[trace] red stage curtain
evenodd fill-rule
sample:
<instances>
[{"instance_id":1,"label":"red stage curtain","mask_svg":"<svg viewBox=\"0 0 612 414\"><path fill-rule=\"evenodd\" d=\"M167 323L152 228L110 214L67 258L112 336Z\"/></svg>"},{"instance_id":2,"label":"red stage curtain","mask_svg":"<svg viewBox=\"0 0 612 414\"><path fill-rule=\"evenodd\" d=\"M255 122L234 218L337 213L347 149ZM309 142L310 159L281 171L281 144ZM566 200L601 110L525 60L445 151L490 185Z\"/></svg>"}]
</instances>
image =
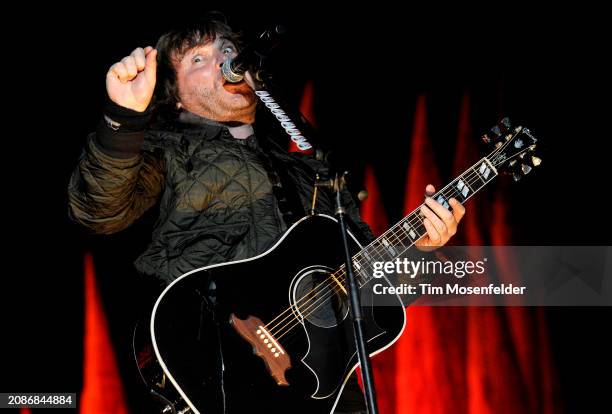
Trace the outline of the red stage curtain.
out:
<instances>
[{"instance_id":1,"label":"red stage curtain","mask_svg":"<svg viewBox=\"0 0 612 414\"><path fill-rule=\"evenodd\" d=\"M85 312L83 388L79 403L81 413L112 414L128 414L128 409L111 341L103 304L97 289L94 264L92 255L88 253L85 257Z\"/></svg>"},{"instance_id":2,"label":"red stage curtain","mask_svg":"<svg viewBox=\"0 0 612 414\"><path fill-rule=\"evenodd\" d=\"M517 307L509 308L409 307L407 311L407 327L401 339L389 350L373 359L381 413L387 414L506 413L550 413L558 411L558 401L554 394L555 382L544 316L540 309ZM404 210L405 215L422 203L425 184L432 183L438 188L442 183L438 179L436 164L427 134L426 97L420 96L417 102L408 170ZM482 245L486 239L495 245L511 245L511 232L507 223L506 204L499 190L491 209L490 222L483 223L480 213L484 209L483 200L476 199L468 201L466 214L454 244ZM469 99L467 93L463 98L460 111L454 170L456 175L477 160L476 142L471 135ZM372 191L366 186L371 195L362 217L380 232L379 214L368 210L376 205L378 210L385 211L380 201L372 200ZM512 273L512 257L496 257L496 261ZM368 171L366 180L375 173ZM486 235L483 228L491 229Z\"/></svg>"}]
</instances>

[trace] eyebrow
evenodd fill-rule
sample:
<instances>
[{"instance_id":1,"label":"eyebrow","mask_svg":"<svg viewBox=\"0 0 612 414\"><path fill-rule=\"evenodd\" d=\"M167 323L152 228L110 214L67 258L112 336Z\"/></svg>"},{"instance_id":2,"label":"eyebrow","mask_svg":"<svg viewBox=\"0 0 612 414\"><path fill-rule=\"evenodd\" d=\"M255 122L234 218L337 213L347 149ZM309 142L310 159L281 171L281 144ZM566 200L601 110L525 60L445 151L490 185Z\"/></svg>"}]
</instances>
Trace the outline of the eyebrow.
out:
<instances>
[{"instance_id":1,"label":"eyebrow","mask_svg":"<svg viewBox=\"0 0 612 414\"><path fill-rule=\"evenodd\" d=\"M203 45L199 45L192 48L185 52L180 60L181 61L185 60L186 59L190 61L192 60L194 56L197 56L199 51L205 46Z\"/></svg>"}]
</instances>

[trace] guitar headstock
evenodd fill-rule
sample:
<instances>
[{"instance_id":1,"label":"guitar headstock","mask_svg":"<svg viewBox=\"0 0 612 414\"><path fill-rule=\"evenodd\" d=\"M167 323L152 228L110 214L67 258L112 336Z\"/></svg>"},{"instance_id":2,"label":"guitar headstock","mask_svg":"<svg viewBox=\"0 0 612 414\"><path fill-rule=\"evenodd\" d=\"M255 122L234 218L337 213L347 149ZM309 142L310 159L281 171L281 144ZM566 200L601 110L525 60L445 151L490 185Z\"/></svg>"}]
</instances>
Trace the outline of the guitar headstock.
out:
<instances>
[{"instance_id":1,"label":"guitar headstock","mask_svg":"<svg viewBox=\"0 0 612 414\"><path fill-rule=\"evenodd\" d=\"M487 157L499 172L504 172L512 175L515 181L519 181L522 177L532 171L533 167L538 167L541 163L541 159L535 155L535 151L537 139L531 133L529 129L519 126L513 128L508 117L504 118L487 133L482 138L485 143L495 147Z\"/></svg>"}]
</instances>

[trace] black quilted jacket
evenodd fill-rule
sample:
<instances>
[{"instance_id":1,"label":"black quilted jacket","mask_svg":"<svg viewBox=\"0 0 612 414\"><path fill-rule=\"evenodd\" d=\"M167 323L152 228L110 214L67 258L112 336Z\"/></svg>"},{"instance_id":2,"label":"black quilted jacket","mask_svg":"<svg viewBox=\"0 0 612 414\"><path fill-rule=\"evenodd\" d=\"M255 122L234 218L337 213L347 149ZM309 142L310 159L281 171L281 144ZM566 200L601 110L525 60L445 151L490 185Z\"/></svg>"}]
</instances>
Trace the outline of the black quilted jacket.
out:
<instances>
[{"instance_id":1,"label":"black quilted jacket","mask_svg":"<svg viewBox=\"0 0 612 414\"><path fill-rule=\"evenodd\" d=\"M251 257L268 249L287 227L288 213L284 215L274 188L279 164L285 167L284 181L289 181L295 204L301 203L299 214L309 211L315 174L326 167L312 157L287 153L266 138L266 151L262 150L263 141L253 136L244 140L233 139L226 127L218 125L171 122L161 128L148 130L135 152L117 155L102 144L95 133L90 136L69 184L69 211L72 218L94 232L108 234L123 230L159 201L161 212L147 250L135 262L136 268L143 274L154 276L167 283L190 270L212 264ZM350 216L364 240L373 238L369 229L359 218L357 208L347 191L344 197ZM318 198L317 213L333 214L332 194L323 190Z\"/></svg>"}]
</instances>

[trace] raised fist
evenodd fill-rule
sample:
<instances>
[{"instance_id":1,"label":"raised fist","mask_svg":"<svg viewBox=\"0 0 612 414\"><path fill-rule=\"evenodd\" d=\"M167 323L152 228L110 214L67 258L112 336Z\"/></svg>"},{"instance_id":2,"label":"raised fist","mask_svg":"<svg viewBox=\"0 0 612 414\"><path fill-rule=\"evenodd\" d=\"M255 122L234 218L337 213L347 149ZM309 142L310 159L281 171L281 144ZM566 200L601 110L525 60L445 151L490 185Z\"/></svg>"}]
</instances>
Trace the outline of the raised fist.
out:
<instances>
[{"instance_id":1,"label":"raised fist","mask_svg":"<svg viewBox=\"0 0 612 414\"><path fill-rule=\"evenodd\" d=\"M157 50L150 46L143 48L138 47L130 55L125 57L120 61L111 66L106 76L106 87L109 98L114 102L120 106L140 112L144 112L150 103L155 89L157 61L156 62Z\"/></svg>"}]
</instances>

